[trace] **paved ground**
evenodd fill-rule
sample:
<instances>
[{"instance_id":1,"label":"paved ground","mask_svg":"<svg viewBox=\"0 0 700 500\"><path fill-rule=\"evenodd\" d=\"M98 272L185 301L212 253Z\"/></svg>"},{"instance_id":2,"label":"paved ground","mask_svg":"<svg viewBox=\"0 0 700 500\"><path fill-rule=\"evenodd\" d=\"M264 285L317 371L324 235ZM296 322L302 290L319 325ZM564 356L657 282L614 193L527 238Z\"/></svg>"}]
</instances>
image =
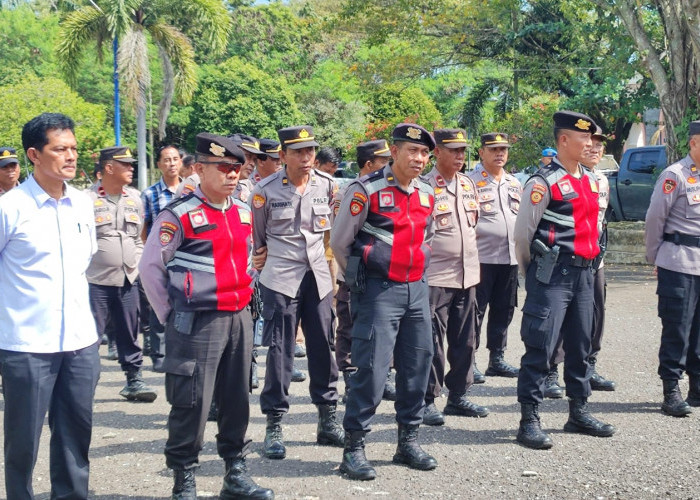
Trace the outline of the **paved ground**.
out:
<instances>
[{"instance_id":1,"label":"paved ground","mask_svg":"<svg viewBox=\"0 0 700 500\"><path fill-rule=\"evenodd\" d=\"M315 445L316 412L309 399L306 384L293 384L292 413L284 419L284 430L288 452L286 460L272 461L260 457L260 448L264 433L264 418L259 411L258 392L251 397L252 414L249 434L254 441L254 450L247 460L252 474L262 484L274 489L278 498L505 498L700 498L700 411L681 420L660 413L661 384L656 373L660 324L656 314L655 280L648 267L609 267L608 316L604 349L599 362L600 371L618 382L619 390L612 393L595 393L591 399L593 411L618 427L617 435L608 439L569 434L562 431L568 413L566 400L546 401L541 411L544 428L551 433L556 446L548 451L534 451L518 446L514 440L519 418L514 379L490 378L471 392L474 400L489 407L492 413L485 419L450 417L442 428L422 428L420 437L425 449L436 457L440 466L433 472L418 472L391 463L397 437L391 402L381 403L372 433L368 437L367 453L380 475L372 482L347 481L337 470L342 451ZM160 395L154 404L133 404L123 401L117 394L125 381L116 362L103 360L103 370L96 397L95 422L92 445L91 499L133 498L137 499L168 498L172 484L171 474L164 466L162 451L166 434L167 404L163 396L162 375L146 372L147 382L159 388ZM217 456L214 443L215 425L209 423L197 478L200 497L215 497L221 486L223 463ZM33 483L39 500L49 498L48 431L46 427ZM523 351L518 335L521 314L518 310L511 329L511 345L506 358L516 364ZM486 368L488 354L484 349L476 356L481 367ZM687 380L681 382L682 389L687 391ZM4 497L4 487L0 485L0 497Z\"/></svg>"}]
</instances>

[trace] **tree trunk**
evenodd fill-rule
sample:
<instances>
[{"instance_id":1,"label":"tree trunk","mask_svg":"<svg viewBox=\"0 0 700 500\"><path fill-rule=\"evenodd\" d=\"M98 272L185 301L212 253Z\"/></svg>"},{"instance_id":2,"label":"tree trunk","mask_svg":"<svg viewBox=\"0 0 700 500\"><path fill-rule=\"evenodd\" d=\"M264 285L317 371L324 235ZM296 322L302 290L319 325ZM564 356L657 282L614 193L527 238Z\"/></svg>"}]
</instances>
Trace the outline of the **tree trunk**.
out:
<instances>
[{"instance_id":1,"label":"tree trunk","mask_svg":"<svg viewBox=\"0 0 700 500\"><path fill-rule=\"evenodd\" d=\"M142 191L149 186L149 181L147 173L147 166L146 129L146 112L145 107L139 107L137 110L137 142L138 164L138 189Z\"/></svg>"}]
</instances>

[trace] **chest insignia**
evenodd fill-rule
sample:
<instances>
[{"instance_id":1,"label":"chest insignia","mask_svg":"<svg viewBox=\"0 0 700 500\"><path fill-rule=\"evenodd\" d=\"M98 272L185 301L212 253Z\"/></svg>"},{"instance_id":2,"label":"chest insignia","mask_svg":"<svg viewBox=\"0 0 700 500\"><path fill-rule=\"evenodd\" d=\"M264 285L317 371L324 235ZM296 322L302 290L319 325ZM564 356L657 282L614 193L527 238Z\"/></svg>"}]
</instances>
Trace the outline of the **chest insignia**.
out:
<instances>
[{"instance_id":1,"label":"chest insignia","mask_svg":"<svg viewBox=\"0 0 700 500\"><path fill-rule=\"evenodd\" d=\"M428 208L430 207L430 197L427 193L419 192L419 198L421 206Z\"/></svg>"},{"instance_id":2,"label":"chest insignia","mask_svg":"<svg viewBox=\"0 0 700 500\"><path fill-rule=\"evenodd\" d=\"M558 185L560 189L562 194L567 194L573 191L573 189L571 184L569 180L565 179L558 182Z\"/></svg>"},{"instance_id":3,"label":"chest insignia","mask_svg":"<svg viewBox=\"0 0 700 500\"><path fill-rule=\"evenodd\" d=\"M196 209L188 212L188 216L191 224L194 229L208 225L208 220L204 210L200 208L201 209Z\"/></svg>"},{"instance_id":4,"label":"chest insignia","mask_svg":"<svg viewBox=\"0 0 700 500\"><path fill-rule=\"evenodd\" d=\"M487 185L487 182L483 180L481 181L479 181L476 185L479 187L483 187Z\"/></svg>"},{"instance_id":5,"label":"chest insignia","mask_svg":"<svg viewBox=\"0 0 700 500\"><path fill-rule=\"evenodd\" d=\"M381 208L394 207L394 193L390 191L381 191L379 194L379 207Z\"/></svg>"}]
</instances>

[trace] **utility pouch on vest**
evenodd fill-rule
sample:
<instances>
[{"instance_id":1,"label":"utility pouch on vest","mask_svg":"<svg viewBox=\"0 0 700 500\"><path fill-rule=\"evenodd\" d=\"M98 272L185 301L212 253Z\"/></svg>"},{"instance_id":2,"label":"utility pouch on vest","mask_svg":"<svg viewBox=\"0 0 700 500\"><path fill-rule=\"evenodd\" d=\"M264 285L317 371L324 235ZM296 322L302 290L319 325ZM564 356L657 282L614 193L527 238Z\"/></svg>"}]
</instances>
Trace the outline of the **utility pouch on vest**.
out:
<instances>
[{"instance_id":1,"label":"utility pouch on vest","mask_svg":"<svg viewBox=\"0 0 700 500\"><path fill-rule=\"evenodd\" d=\"M364 293L365 289L365 267L360 255L351 255L348 259L345 274L345 280L351 292L356 293Z\"/></svg>"},{"instance_id":2,"label":"utility pouch on vest","mask_svg":"<svg viewBox=\"0 0 700 500\"><path fill-rule=\"evenodd\" d=\"M542 241L535 239L531 245L531 251L535 257L537 266L536 273L536 279L541 283L546 284L550 283L553 271L558 259L559 253L559 246L557 245L551 248L546 246Z\"/></svg>"},{"instance_id":3,"label":"utility pouch on vest","mask_svg":"<svg viewBox=\"0 0 700 500\"><path fill-rule=\"evenodd\" d=\"M177 332L183 335L191 335L192 333L195 316L197 312L191 311L176 311L173 322L173 326Z\"/></svg>"}]
</instances>

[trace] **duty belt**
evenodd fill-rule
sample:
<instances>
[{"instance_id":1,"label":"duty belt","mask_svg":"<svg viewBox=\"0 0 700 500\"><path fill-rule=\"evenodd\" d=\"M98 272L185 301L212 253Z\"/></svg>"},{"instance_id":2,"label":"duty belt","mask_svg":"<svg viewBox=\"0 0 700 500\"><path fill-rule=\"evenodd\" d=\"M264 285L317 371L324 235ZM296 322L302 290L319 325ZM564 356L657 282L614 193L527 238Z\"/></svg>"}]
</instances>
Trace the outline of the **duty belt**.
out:
<instances>
[{"instance_id":1,"label":"duty belt","mask_svg":"<svg viewBox=\"0 0 700 500\"><path fill-rule=\"evenodd\" d=\"M558 257L557 262L563 264L575 267L579 267L583 268L590 267L595 259L587 259L577 255L571 254L560 254Z\"/></svg>"},{"instance_id":2,"label":"duty belt","mask_svg":"<svg viewBox=\"0 0 700 500\"><path fill-rule=\"evenodd\" d=\"M664 233L663 238L664 242L665 241L671 242L677 245L681 245L695 247L700 247L700 236L694 236L677 232L674 233Z\"/></svg>"}]
</instances>

